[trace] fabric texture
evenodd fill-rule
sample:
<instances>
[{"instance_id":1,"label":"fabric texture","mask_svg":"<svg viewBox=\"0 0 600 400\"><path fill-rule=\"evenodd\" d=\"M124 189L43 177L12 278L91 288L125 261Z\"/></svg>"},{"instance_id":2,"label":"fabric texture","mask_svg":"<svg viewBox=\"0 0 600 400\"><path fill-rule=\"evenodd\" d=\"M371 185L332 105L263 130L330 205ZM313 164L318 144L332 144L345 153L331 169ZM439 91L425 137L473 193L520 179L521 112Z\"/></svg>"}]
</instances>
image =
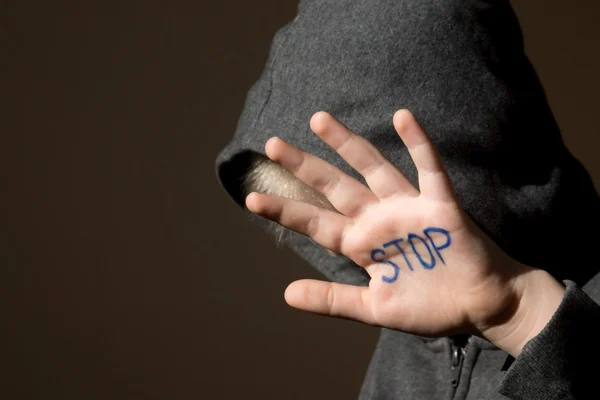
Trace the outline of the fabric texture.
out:
<instances>
[{"instance_id":1,"label":"fabric texture","mask_svg":"<svg viewBox=\"0 0 600 400\"><path fill-rule=\"evenodd\" d=\"M591 262L587 250L594 247L596 239L583 231L599 221L600 201L586 170L566 149L538 78L524 52L520 27L508 0L372 0L302 0L296 18L275 34L263 73L249 91L232 140L216 157L216 170L219 182L240 207L244 200L240 185L250 152L263 153L266 140L274 135L326 160L361 181L365 181L309 129L310 116L325 109L357 133L369 140L418 187L415 167L392 124L392 115L399 109L410 109L433 140L455 187L459 201L471 217L503 250L522 263L547 270L559 280L569 279L595 293L598 266ZM456 349L456 338L429 340L383 328L360 395L365 399L391 399L502 398L496 386L507 355L479 338L469 338L457 379L452 357ZM284 243L331 281L361 285L369 284L366 272L343 256L334 256L304 236L293 233ZM514 395L513 371L520 371L516 360L504 382L504 390ZM265 220L246 212L253 222L266 227Z\"/></svg>"},{"instance_id":2,"label":"fabric texture","mask_svg":"<svg viewBox=\"0 0 600 400\"><path fill-rule=\"evenodd\" d=\"M600 349L594 345L600 331L600 306L595 302L573 282L566 280L565 284L567 288L564 299L548 325L534 338L525 345L521 354L514 362L505 375L501 377L499 392L518 400L590 399L600 397L597 391L597 371L594 367L594 362L600 358Z\"/></svg>"}]
</instances>

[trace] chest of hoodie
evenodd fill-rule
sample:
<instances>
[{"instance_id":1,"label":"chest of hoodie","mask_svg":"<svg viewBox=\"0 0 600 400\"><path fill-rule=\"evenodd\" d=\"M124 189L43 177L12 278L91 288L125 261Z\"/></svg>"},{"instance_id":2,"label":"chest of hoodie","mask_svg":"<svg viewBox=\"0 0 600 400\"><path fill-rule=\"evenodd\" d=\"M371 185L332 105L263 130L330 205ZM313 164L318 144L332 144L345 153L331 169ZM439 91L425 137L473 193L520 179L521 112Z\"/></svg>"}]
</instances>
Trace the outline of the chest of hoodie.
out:
<instances>
[{"instance_id":1,"label":"chest of hoodie","mask_svg":"<svg viewBox=\"0 0 600 400\"><path fill-rule=\"evenodd\" d=\"M465 335L432 339L415 336L392 330L382 329L377 346L367 371L360 395L360 400L373 399L468 399L506 399L495 391L497 383L508 355L492 344L480 338Z\"/></svg>"}]
</instances>

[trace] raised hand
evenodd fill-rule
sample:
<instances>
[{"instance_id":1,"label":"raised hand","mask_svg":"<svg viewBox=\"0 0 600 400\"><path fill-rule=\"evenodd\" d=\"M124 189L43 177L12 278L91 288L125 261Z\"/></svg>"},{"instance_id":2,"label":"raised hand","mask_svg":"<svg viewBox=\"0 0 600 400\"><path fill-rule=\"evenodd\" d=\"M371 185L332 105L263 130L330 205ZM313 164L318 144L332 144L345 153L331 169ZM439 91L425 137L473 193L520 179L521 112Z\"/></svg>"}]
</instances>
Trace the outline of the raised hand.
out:
<instances>
[{"instance_id":1,"label":"raised hand","mask_svg":"<svg viewBox=\"0 0 600 400\"><path fill-rule=\"evenodd\" d=\"M316 242L338 254L343 254L365 269L372 278L367 288L313 280L303 280L292 283L286 290L285 299L291 306L316 313L351 319L425 336L442 336L460 332L481 335L501 343L509 338L521 323L519 308L528 281L522 278L534 270L519 263L500 250L469 218L456 200L452 185L434 145L410 112L401 109L392 117L395 129L406 146L418 171L419 190L370 143L350 130L326 112L315 113L310 122L312 130L365 178L368 187L323 160L277 138L271 138L266 145L267 156L287 169L300 179L325 195L339 213L332 212L309 204L271 195L252 193L245 199L248 210L312 238Z\"/></svg>"}]
</instances>

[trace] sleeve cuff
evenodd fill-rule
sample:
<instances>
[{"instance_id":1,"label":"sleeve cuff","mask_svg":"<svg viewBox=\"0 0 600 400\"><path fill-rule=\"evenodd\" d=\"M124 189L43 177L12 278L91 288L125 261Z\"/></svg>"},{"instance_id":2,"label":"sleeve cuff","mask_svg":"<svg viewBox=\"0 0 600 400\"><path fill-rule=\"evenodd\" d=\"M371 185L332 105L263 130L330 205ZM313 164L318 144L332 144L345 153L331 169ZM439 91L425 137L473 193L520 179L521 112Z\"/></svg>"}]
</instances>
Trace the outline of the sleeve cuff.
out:
<instances>
[{"instance_id":1,"label":"sleeve cuff","mask_svg":"<svg viewBox=\"0 0 600 400\"><path fill-rule=\"evenodd\" d=\"M597 362L600 352L594 340L600 335L600 307L572 281L565 280L566 291L560 306L544 329L525 345L522 352L499 380L499 393L512 399L568 399L589 396L589 390L597 391L597 385L593 385L592 378L593 370L590 364Z\"/></svg>"}]
</instances>

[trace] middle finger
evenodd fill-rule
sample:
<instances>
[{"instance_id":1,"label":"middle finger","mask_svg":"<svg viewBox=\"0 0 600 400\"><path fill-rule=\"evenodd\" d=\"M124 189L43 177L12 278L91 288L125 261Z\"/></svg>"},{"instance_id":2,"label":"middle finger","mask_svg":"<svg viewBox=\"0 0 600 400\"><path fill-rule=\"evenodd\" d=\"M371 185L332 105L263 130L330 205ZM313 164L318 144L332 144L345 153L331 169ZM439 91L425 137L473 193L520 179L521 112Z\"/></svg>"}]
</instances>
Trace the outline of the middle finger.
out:
<instances>
[{"instance_id":1,"label":"middle finger","mask_svg":"<svg viewBox=\"0 0 600 400\"><path fill-rule=\"evenodd\" d=\"M362 175L373 192L381 200L397 193L418 197L419 192L402 173L381 154L378 149L367 140L353 132L326 112L317 112L311 119L310 124L313 131L330 146L351 166Z\"/></svg>"}]
</instances>

